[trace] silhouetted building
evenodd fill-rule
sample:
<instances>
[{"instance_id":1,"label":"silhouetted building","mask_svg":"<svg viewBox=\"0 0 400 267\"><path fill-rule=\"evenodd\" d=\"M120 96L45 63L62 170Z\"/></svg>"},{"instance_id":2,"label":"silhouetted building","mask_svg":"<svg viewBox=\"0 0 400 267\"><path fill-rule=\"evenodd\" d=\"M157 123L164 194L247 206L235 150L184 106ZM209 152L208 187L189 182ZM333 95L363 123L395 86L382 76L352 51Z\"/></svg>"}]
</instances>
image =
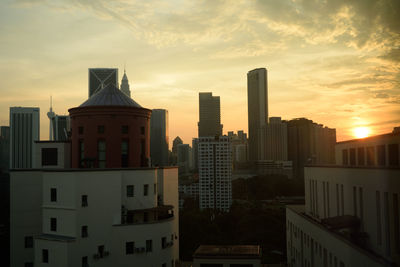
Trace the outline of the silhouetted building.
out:
<instances>
[{"instance_id":1,"label":"silhouetted building","mask_svg":"<svg viewBox=\"0 0 400 267\"><path fill-rule=\"evenodd\" d=\"M170 161L170 165L175 166L173 165L177 165L178 149L178 145L183 143L182 139L178 136L173 140L172 152L171 153Z\"/></svg>"},{"instance_id":2,"label":"silhouetted building","mask_svg":"<svg viewBox=\"0 0 400 267\"><path fill-rule=\"evenodd\" d=\"M1 213L0 218L0 251L1 263L5 266L9 266L9 255L10 257L9 246L10 242L9 237L9 212L10 202L9 195L10 191L9 182L9 168L10 164L9 160L10 156L10 126L0 126L0 209Z\"/></svg>"},{"instance_id":3,"label":"silhouetted building","mask_svg":"<svg viewBox=\"0 0 400 267\"><path fill-rule=\"evenodd\" d=\"M198 138L193 138L192 141L192 159L193 169L194 173L198 173L198 142L199 142Z\"/></svg>"},{"instance_id":4,"label":"silhouetted building","mask_svg":"<svg viewBox=\"0 0 400 267\"><path fill-rule=\"evenodd\" d=\"M143 108L113 85L109 84L99 92L77 107L69 109L71 119L72 163L72 168L90 168L94 167L103 168L141 167L148 167L150 164L149 160L150 156L150 122L151 110Z\"/></svg>"},{"instance_id":5,"label":"silhouetted building","mask_svg":"<svg viewBox=\"0 0 400 267\"><path fill-rule=\"evenodd\" d=\"M50 95L50 109L47 115L49 119L49 139L50 141L54 140L54 120L53 120L56 115L52 108L52 98Z\"/></svg>"},{"instance_id":6,"label":"silhouetted building","mask_svg":"<svg viewBox=\"0 0 400 267\"><path fill-rule=\"evenodd\" d=\"M179 175L185 175L189 174L191 169L192 163L192 152L191 148L189 144L178 144L177 147L177 164L179 168Z\"/></svg>"},{"instance_id":7,"label":"silhouetted building","mask_svg":"<svg viewBox=\"0 0 400 267\"><path fill-rule=\"evenodd\" d=\"M150 142L151 160L153 166L169 166L168 160L169 144L168 111L164 109L153 109L150 122Z\"/></svg>"},{"instance_id":8,"label":"silhouetted building","mask_svg":"<svg viewBox=\"0 0 400 267\"><path fill-rule=\"evenodd\" d=\"M286 210L287 240L287 261L290 266L396 266L400 265L400 199L400 161L400 133L391 133L362 139L352 140L337 143L336 150L341 151L336 158L336 165L317 165L305 167L305 206L287 206Z\"/></svg>"},{"instance_id":9,"label":"silhouetted building","mask_svg":"<svg viewBox=\"0 0 400 267\"><path fill-rule=\"evenodd\" d=\"M10 107L10 169L32 168L33 162L33 156L35 152L34 142L40 139L40 112L39 108L21 107Z\"/></svg>"},{"instance_id":10,"label":"silhouetted building","mask_svg":"<svg viewBox=\"0 0 400 267\"><path fill-rule=\"evenodd\" d=\"M88 97L90 97L94 94L98 92L103 88L109 85L113 85L115 87L119 88L118 83L118 69L116 68L89 68L88 73L89 88L88 91Z\"/></svg>"},{"instance_id":11,"label":"silhouetted building","mask_svg":"<svg viewBox=\"0 0 400 267\"><path fill-rule=\"evenodd\" d=\"M0 169L4 172L8 172L10 165L10 127L8 126L0 126Z\"/></svg>"},{"instance_id":12,"label":"silhouetted building","mask_svg":"<svg viewBox=\"0 0 400 267\"><path fill-rule=\"evenodd\" d=\"M268 121L268 87L267 70L264 68L259 68L248 72L247 77L248 109L248 119L249 141L249 160L253 162L259 159L258 156L258 149L260 146L258 134L260 128L264 127Z\"/></svg>"},{"instance_id":13,"label":"silhouetted building","mask_svg":"<svg viewBox=\"0 0 400 267\"><path fill-rule=\"evenodd\" d=\"M124 74L122 79L121 84L120 90L124 93L129 97L131 97L131 93L128 79L126 73L125 69L124 71Z\"/></svg>"},{"instance_id":14,"label":"silhouetted building","mask_svg":"<svg viewBox=\"0 0 400 267\"><path fill-rule=\"evenodd\" d=\"M313 121L303 118L294 119L287 122L288 128L288 159L293 162L294 175L299 178L304 178L304 166L310 164L333 164L335 161L336 130L327 127L323 127L323 125L315 123Z\"/></svg>"},{"instance_id":15,"label":"silhouetted building","mask_svg":"<svg viewBox=\"0 0 400 267\"><path fill-rule=\"evenodd\" d=\"M52 118L53 130L53 140L56 141L67 141L68 139L68 134L70 131L70 119L68 115L56 115Z\"/></svg>"},{"instance_id":16,"label":"silhouetted building","mask_svg":"<svg viewBox=\"0 0 400 267\"><path fill-rule=\"evenodd\" d=\"M239 130L236 135L233 131L228 131L228 136L230 139L232 147L232 152L233 168L235 169L244 168L248 168L247 161L248 163L248 146L247 135L243 130Z\"/></svg>"},{"instance_id":17,"label":"silhouetted building","mask_svg":"<svg viewBox=\"0 0 400 267\"><path fill-rule=\"evenodd\" d=\"M212 96L212 93L199 93L199 111L198 134L199 137L214 136L218 135L218 136L222 135L222 131L223 125L219 122L221 122L220 108L220 96Z\"/></svg>"},{"instance_id":18,"label":"silhouetted building","mask_svg":"<svg viewBox=\"0 0 400 267\"><path fill-rule=\"evenodd\" d=\"M229 211L232 201L232 149L230 140L228 136L216 136L214 137L200 137L198 146L199 154L199 165L200 209L210 209L224 211Z\"/></svg>"}]
</instances>

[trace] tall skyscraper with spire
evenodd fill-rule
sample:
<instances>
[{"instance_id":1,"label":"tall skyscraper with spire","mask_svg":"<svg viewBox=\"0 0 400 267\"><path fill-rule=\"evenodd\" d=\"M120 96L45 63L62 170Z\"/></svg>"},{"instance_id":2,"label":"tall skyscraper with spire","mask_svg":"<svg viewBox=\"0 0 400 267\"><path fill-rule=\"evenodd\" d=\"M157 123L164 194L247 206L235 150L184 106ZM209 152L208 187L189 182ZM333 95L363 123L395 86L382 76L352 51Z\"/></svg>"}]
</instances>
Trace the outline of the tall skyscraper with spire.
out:
<instances>
[{"instance_id":1,"label":"tall skyscraper with spire","mask_svg":"<svg viewBox=\"0 0 400 267\"><path fill-rule=\"evenodd\" d=\"M122 79L121 84L120 90L126 95L129 97L131 97L131 93L128 79L126 74L126 70L124 68L124 74Z\"/></svg>"},{"instance_id":2,"label":"tall skyscraper with spire","mask_svg":"<svg viewBox=\"0 0 400 267\"><path fill-rule=\"evenodd\" d=\"M49 126L49 139L50 141L54 140L54 124L53 124L55 116L56 116L55 112L53 112L52 105L52 96L50 96L50 109L47 115L50 121Z\"/></svg>"}]
</instances>

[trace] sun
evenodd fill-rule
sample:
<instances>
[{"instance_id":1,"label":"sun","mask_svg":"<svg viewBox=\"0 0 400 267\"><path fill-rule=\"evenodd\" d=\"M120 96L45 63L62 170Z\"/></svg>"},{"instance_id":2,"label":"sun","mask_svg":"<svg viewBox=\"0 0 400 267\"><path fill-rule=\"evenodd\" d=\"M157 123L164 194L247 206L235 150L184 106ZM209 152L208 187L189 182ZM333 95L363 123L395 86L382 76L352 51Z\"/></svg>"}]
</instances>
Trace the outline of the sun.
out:
<instances>
[{"instance_id":1,"label":"sun","mask_svg":"<svg viewBox=\"0 0 400 267\"><path fill-rule=\"evenodd\" d=\"M357 127L353 129L353 133L356 138L363 138L368 137L370 133L370 129L367 127Z\"/></svg>"}]
</instances>

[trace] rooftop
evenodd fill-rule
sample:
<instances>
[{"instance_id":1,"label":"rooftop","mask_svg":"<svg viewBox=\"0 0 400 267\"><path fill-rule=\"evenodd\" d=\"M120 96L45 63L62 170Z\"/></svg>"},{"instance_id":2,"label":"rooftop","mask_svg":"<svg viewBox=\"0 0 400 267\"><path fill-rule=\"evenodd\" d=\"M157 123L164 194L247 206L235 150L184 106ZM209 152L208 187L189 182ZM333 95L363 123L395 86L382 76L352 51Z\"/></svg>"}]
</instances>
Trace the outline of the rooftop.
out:
<instances>
[{"instance_id":1,"label":"rooftop","mask_svg":"<svg viewBox=\"0 0 400 267\"><path fill-rule=\"evenodd\" d=\"M256 245L202 245L198 247L193 256L195 258L253 258L261 258L261 251L260 246Z\"/></svg>"}]
</instances>

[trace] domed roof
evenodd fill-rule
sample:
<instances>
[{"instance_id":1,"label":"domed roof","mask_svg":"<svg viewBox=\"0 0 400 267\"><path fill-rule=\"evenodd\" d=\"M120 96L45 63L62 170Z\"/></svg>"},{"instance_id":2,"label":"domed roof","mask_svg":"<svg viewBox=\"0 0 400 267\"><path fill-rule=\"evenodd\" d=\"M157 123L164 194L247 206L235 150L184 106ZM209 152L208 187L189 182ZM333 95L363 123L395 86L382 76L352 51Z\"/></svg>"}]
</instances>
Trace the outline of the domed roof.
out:
<instances>
[{"instance_id":1,"label":"domed roof","mask_svg":"<svg viewBox=\"0 0 400 267\"><path fill-rule=\"evenodd\" d=\"M105 87L93 95L87 100L78 107L99 106L127 106L139 108L143 108L138 104L134 100L127 96L114 85L110 84Z\"/></svg>"}]
</instances>

